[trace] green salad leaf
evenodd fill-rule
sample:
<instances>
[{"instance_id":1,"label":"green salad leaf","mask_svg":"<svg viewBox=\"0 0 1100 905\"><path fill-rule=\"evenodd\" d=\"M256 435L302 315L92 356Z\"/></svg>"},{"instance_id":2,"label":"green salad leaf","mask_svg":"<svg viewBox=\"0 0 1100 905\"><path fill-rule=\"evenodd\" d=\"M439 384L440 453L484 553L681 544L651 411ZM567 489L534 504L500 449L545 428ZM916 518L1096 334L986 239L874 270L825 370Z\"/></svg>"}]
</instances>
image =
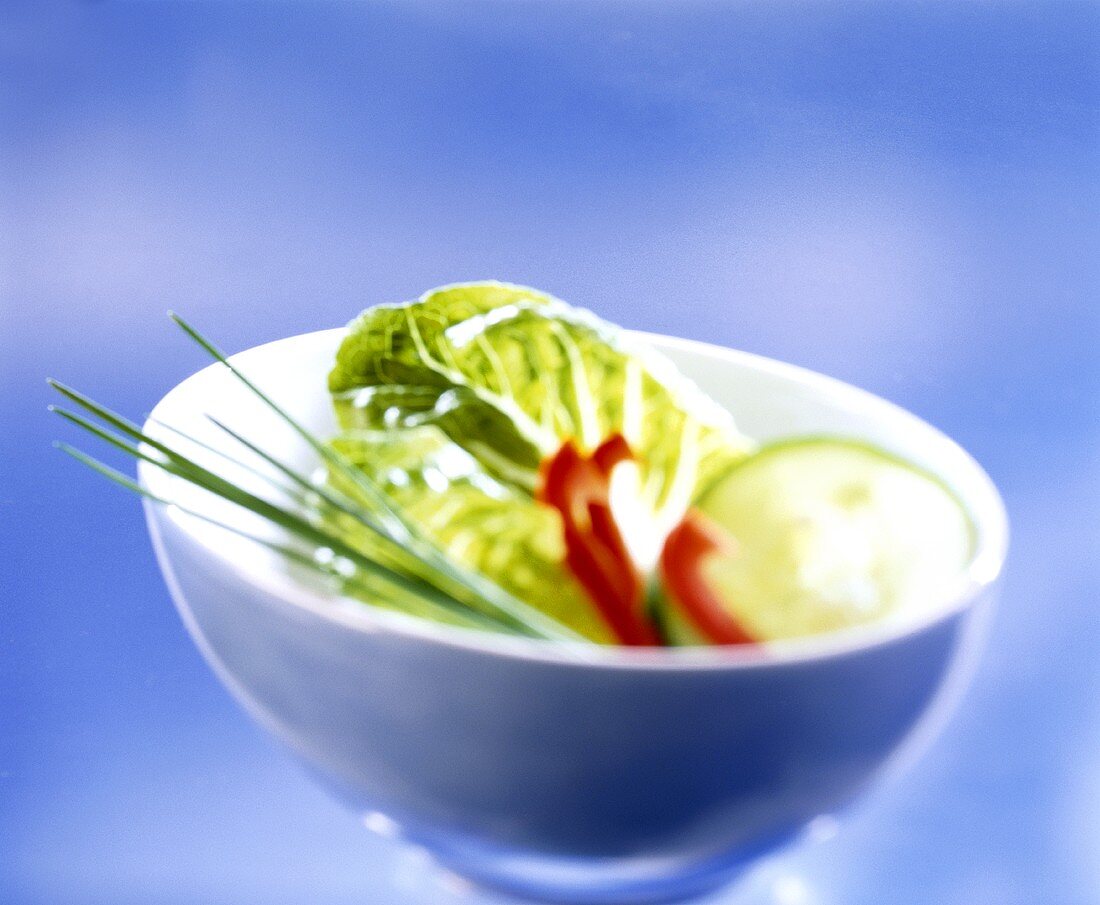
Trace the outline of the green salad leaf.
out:
<instances>
[{"instance_id":1,"label":"green salad leaf","mask_svg":"<svg viewBox=\"0 0 1100 905\"><path fill-rule=\"evenodd\" d=\"M622 433L638 460L628 495L637 516L629 520L636 536L626 538L643 566L654 563L663 537L701 493L750 450L729 416L661 357L622 330L544 293L503 282L452 285L428 292L415 302L369 308L351 323L328 380L342 434L333 444L386 489L400 510L451 557L486 574L509 591L591 638L609 641L606 628L565 566L559 514L535 500L540 465L570 439L588 453L613 434Z\"/></svg>"},{"instance_id":2,"label":"green salad leaf","mask_svg":"<svg viewBox=\"0 0 1100 905\"><path fill-rule=\"evenodd\" d=\"M612 644L615 639L587 598L582 587L562 565L565 552L558 512L535 502L531 495L488 474L477 460L433 424L394 430L354 430L334 440L332 445L352 463L367 472L418 529L460 565L490 576L500 587L589 639ZM374 539L351 520L345 520L341 530L365 549L370 549Z\"/></svg>"},{"instance_id":3,"label":"green salad leaf","mask_svg":"<svg viewBox=\"0 0 1100 905\"><path fill-rule=\"evenodd\" d=\"M619 431L642 459L643 495L657 508L706 484L747 451L749 442L738 434L728 413L713 403L663 359L611 324L535 290L494 281L450 286L428 292L414 303L370 308L353 321L328 380L342 428L393 429L433 423L501 478L530 490L536 485L538 465L571 437L587 451Z\"/></svg>"}]
</instances>

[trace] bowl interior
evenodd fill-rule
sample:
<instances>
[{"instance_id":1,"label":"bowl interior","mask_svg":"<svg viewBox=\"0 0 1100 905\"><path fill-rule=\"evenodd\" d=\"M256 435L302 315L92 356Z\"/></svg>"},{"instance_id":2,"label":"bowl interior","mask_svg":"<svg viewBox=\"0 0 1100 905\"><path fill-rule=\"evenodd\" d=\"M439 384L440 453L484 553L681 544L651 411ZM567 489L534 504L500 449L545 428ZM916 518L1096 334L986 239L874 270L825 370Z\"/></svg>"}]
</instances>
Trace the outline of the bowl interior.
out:
<instances>
[{"instance_id":1,"label":"bowl interior","mask_svg":"<svg viewBox=\"0 0 1100 905\"><path fill-rule=\"evenodd\" d=\"M638 338L657 349L734 416L742 431L760 441L800 434L834 434L861 438L917 463L946 481L970 511L978 533L975 556L956 586L904 625L888 627L891 637L964 606L1000 573L1007 541L1006 521L1000 496L980 466L953 441L912 414L876 396L823 375L766 358L697 342L639 333ZM316 467L317 457L309 445L220 365L213 365L188 378L166 395L151 413L147 431L178 443L202 463L249 489L263 490L264 482L250 471L225 459L220 452L256 463L206 417L216 418L305 473ZM320 437L330 437L337 429L325 382L344 330L332 329L276 341L232 356L235 365L305 426ZM414 621L375 610L357 602L334 599L308 574L289 573L280 557L262 547L176 509L168 515L216 556L225 559L266 588L306 606L339 615L371 629ZM138 470L143 484L156 494L260 536L277 539L276 529L254 516L145 464ZM812 655L845 646L873 643L883 632L870 625L814 639L797 639L769 644L770 654ZM730 662L744 656L744 650L711 648L708 655ZM419 627L430 635L473 634L437 626ZM163 425L181 430L210 448L186 442ZM607 650L597 656L620 657L638 655L641 651ZM641 656L668 655L684 651L651 651Z\"/></svg>"}]
</instances>

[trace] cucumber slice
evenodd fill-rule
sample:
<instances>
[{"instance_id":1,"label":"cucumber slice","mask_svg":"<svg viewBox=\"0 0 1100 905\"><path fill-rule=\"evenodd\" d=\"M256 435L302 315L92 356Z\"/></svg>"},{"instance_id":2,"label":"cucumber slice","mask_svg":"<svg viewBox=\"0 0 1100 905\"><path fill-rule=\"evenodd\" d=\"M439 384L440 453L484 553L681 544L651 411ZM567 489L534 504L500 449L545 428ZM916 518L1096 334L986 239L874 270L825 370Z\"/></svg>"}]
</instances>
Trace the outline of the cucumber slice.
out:
<instances>
[{"instance_id":1,"label":"cucumber slice","mask_svg":"<svg viewBox=\"0 0 1100 905\"><path fill-rule=\"evenodd\" d=\"M729 471L700 500L697 507L731 534L739 547L736 556L713 556L704 567L704 576L727 602L731 612L756 639L768 640L818 634L885 618L903 617L927 605L967 566L974 548L973 526L963 505L940 480L916 466L875 447L857 441L824 437L789 439L764 448ZM675 643L698 643L700 639L682 613L665 614L664 625Z\"/></svg>"}]
</instances>

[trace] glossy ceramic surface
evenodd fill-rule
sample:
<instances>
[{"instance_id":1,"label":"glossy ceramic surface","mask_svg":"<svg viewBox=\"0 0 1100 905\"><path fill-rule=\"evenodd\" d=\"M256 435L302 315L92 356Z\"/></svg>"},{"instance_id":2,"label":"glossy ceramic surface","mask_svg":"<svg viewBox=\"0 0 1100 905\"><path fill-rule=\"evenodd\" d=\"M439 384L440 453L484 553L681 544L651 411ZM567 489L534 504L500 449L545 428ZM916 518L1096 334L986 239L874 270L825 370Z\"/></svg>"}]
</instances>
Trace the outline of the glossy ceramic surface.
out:
<instances>
[{"instance_id":1,"label":"glossy ceramic surface","mask_svg":"<svg viewBox=\"0 0 1100 905\"><path fill-rule=\"evenodd\" d=\"M912 624L874 626L813 640L775 644L771 650L646 651L573 649L449 630L326 597L287 575L279 562L257 547L175 510L149 507L150 524L161 565L188 628L221 679L255 718L281 738L347 801L464 876L514 892L560 902L611 903L664 901L697 894L730 879L753 857L790 838L811 820L845 805L865 787L924 719L939 720L970 656L1003 556L1007 532L999 499L984 473L963 451L918 419L859 390L790 366L701 344L648 337L740 419L743 429L762 439L806 432L854 433L919 461L942 475L971 507L980 534L975 562L950 599L927 601L925 614ZM253 380L318 432L333 429L322 379L341 332L329 331L272 343L234 359ZM308 462L308 453L219 365L186 381L157 406L151 418L225 444L203 424L207 412ZM157 493L202 508L203 496L146 467L141 478Z\"/></svg>"}]
</instances>

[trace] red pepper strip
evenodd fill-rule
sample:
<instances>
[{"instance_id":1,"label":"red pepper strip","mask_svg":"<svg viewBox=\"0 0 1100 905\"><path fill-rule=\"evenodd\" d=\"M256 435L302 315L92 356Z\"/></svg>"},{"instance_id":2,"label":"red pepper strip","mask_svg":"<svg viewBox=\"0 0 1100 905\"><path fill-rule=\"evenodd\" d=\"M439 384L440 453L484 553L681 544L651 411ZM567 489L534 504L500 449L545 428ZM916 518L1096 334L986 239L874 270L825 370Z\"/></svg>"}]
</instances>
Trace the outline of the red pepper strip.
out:
<instances>
[{"instance_id":1,"label":"red pepper strip","mask_svg":"<svg viewBox=\"0 0 1100 905\"><path fill-rule=\"evenodd\" d=\"M592 458L605 477L609 478L613 467L623 461L634 459L633 454L625 438L620 434L614 434L599 445L594 452Z\"/></svg>"},{"instance_id":2,"label":"red pepper strip","mask_svg":"<svg viewBox=\"0 0 1100 905\"><path fill-rule=\"evenodd\" d=\"M657 633L644 614L644 581L630 556L610 508L609 497L610 474L614 465L633 456L621 435L616 435L600 445L590 458L583 457L570 440L544 465L544 478L539 499L559 510L563 521L567 566L577 578L620 642L626 645L654 645L659 643Z\"/></svg>"},{"instance_id":3,"label":"red pepper strip","mask_svg":"<svg viewBox=\"0 0 1100 905\"><path fill-rule=\"evenodd\" d=\"M684 519L667 537L660 559L662 578L665 585L693 623L711 643L731 645L753 643L753 639L736 619L728 612L721 599L707 584L702 573L702 563L706 557L717 552L731 552L731 538L695 510L688 512Z\"/></svg>"}]
</instances>

